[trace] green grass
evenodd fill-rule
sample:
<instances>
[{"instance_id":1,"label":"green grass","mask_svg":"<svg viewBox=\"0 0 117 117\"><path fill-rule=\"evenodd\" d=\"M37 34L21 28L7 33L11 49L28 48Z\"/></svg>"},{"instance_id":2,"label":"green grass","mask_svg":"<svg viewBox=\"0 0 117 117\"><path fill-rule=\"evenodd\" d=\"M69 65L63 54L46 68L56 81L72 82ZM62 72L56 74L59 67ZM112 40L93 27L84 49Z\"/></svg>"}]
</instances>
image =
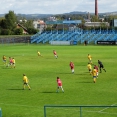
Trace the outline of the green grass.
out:
<instances>
[{"instance_id":1,"label":"green grass","mask_svg":"<svg viewBox=\"0 0 117 117\"><path fill-rule=\"evenodd\" d=\"M44 105L110 105L117 105L117 47L115 46L60 46L38 45L0 45L0 54L1 58L0 69L0 107L2 110L2 116L5 117L44 117ZM117 117L117 108L82 108L82 117ZM102 72L94 85L92 76L90 76L87 69L87 64L88 62L87 55L91 53L92 57L93 63L96 64L98 59L102 61L104 65L107 72ZM79 108L47 108L47 117L79 117L80 111L79 113ZM16 69L7 68L3 65L2 58L3 55L6 55L8 60L8 57L14 57L16 61ZM31 88L31 90L25 89L27 90L22 90L23 86L22 77L23 79L23 73L25 73L29 79ZM57 76L59 76L63 82L63 86L65 93L60 92L56 93L57 84L56 79ZM69 61L73 61L75 65L75 74L72 74L69 65ZM56 50L58 54L58 59L54 59L53 50ZM44 57L37 57L37 50L39 50Z\"/></svg>"}]
</instances>

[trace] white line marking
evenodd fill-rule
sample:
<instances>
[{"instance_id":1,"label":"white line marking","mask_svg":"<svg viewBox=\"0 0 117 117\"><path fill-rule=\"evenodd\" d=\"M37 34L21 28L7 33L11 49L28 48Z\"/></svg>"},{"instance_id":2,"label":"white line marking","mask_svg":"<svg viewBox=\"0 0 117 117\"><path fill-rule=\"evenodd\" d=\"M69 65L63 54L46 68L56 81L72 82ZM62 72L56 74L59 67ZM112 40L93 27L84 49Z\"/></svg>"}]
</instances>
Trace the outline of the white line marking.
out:
<instances>
[{"instance_id":1,"label":"white line marking","mask_svg":"<svg viewBox=\"0 0 117 117\"><path fill-rule=\"evenodd\" d=\"M111 107L107 107L103 109L97 112L101 112ZM110 105L113 106L117 104L112 104L114 105Z\"/></svg>"},{"instance_id":2,"label":"white line marking","mask_svg":"<svg viewBox=\"0 0 117 117\"><path fill-rule=\"evenodd\" d=\"M15 106L20 106L24 107L22 106L26 107L30 107L34 108L35 107L40 108L38 106L34 106L22 105L14 104L10 104L0 103L2 105L7 105L12 106L10 105Z\"/></svg>"},{"instance_id":3,"label":"white line marking","mask_svg":"<svg viewBox=\"0 0 117 117\"><path fill-rule=\"evenodd\" d=\"M98 113L107 114L110 115L108 114L113 115L117 115L117 113L113 113L105 112L93 111L85 111L83 112L87 112Z\"/></svg>"}]
</instances>

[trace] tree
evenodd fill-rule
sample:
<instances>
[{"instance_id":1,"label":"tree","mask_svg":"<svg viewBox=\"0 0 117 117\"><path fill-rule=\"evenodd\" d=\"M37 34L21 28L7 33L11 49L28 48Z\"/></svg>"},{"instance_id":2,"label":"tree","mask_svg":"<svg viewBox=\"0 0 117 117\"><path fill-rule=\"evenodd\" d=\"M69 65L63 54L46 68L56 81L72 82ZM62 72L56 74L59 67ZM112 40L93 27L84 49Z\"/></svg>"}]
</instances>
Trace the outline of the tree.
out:
<instances>
[{"instance_id":1,"label":"tree","mask_svg":"<svg viewBox=\"0 0 117 117\"><path fill-rule=\"evenodd\" d=\"M1 35L10 35L11 33L12 32L8 29L2 29L1 31Z\"/></svg>"},{"instance_id":2,"label":"tree","mask_svg":"<svg viewBox=\"0 0 117 117\"><path fill-rule=\"evenodd\" d=\"M22 20L23 21L19 23L26 28L29 34L34 34L38 32L38 30L34 28L33 21L31 20L25 20L25 18Z\"/></svg>"},{"instance_id":3,"label":"tree","mask_svg":"<svg viewBox=\"0 0 117 117\"><path fill-rule=\"evenodd\" d=\"M20 24L24 26L24 27L28 29L29 28L34 28L33 21L31 20L27 20L24 18L23 17L22 22L19 22Z\"/></svg>"},{"instance_id":4,"label":"tree","mask_svg":"<svg viewBox=\"0 0 117 117\"><path fill-rule=\"evenodd\" d=\"M33 21L32 20L28 20L24 25L27 29L30 28L34 28Z\"/></svg>"},{"instance_id":5,"label":"tree","mask_svg":"<svg viewBox=\"0 0 117 117\"><path fill-rule=\"evenodd\" d=\"M15 35L22 35L23 33L23 29L21 28L16 28L14 32L15 32Z\"/></svg>"},{"instance_id":6,"label":"tree","mask_svg":"<svg viewBox=\"0 0 117 117\"><path fill-rule=\"evenodd\" d=\"M17 18L14 12L13 11L9 11L9 13L5 15L5 19L6 25L5 27L10 30L14 30L12 29L16 28L16 23L17 25L16 21L17 23Z\"/></svg>"},{"instance_id":7,"label":"tree","mask_svg":"<svg viewBox=\"0 0 117 117\"><path fill-rule=\"evenodd\" d=\"M92 15L91 21L94 22L99 22L99 18L98 17L94 15L93 17Z\"/></svg>"},{"instance_id":8,"label":"tree","mask_svg":"<svg viewBox=\"0 0 117 117\"><path fill-rule=\"evenodd\" d=\"M33 28L29 28L27 29L29 34L35 34L40 31L38 30Z\"/></svg>"},{"instance_id":9,"label":"tree","mask_svg":"<svg viewBox=\"0 0 117 117\"><path fill-rule=\"evenodd\" d=\"M1 28L6 29L7 29L7 24L6 19L2 19L0 22L0 24Z\"/></svg>"}]
</instances>

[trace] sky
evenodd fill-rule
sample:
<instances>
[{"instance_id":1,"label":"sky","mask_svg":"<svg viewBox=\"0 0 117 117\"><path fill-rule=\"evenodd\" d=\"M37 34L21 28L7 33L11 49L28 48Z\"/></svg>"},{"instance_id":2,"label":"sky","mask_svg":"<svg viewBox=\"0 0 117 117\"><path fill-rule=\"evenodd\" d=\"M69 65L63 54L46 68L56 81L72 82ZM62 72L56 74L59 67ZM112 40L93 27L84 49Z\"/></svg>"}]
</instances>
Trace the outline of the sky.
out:
<instances>
[{"instance_id":1,"label":"sky","mask_svg":"<svg viewBox=\"0 0 117 117\"><path fill-rule=\"evenodd\" d=\"M95 13L95 0L0 0L0 14L5 14L9 12L10 11L14 11L15 14L58 14L67 13L75 11L80 11L84 12ZM117 0L98 0L98 13L112 12L117 11Z\"/></svg>"}]
</instances>

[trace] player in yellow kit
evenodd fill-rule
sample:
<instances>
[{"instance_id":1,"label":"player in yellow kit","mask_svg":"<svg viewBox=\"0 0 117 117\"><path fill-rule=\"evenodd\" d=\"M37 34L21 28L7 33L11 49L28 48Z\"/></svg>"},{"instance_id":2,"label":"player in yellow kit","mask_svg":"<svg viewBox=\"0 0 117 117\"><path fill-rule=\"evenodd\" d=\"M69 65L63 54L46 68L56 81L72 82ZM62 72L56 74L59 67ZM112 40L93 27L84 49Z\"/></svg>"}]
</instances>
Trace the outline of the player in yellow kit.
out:
<instances>
[{"instance_id":1,"label":"player in yellow kit","mask_svg":"<svg viewBox=\"0 0 117 117\"><path fill-rule=\"evenodd\" d=\"M12 58L12 61L13 65L12 63L14 69L15 67L15 58Z\"/></svg>"},{"instance_id":2,"label":"player in yellow kit","mask_svg":"<svg viewBox=\"0 0 117 117\"><path fill-rule=\"evenodd\" d=\"M24 73L23 76L23 89L25 89L26 84L28 86L29 90L31 89L28 83L29 83L29 81L26 75Z\"/></svg>"},{"instance_id":3,"label":"player in yellow kit","mask_svg":"<svg viewBox=\"0 0 117 117\"><path fill-rule=\"evenodd\" d=\"M4 65L8 64L6 62L6 57L7 56L3 55L3 59Z\"/></svg>"},{"instance_id":4,"label":"player in yellow kit","mask_svg":"<svg viewBox=\"0 0 117 117\"><path fill-rule=\"evenodd\" d=\"M40 52L38 50L37 53L38 57L41 56L42 56Z\"/></svg>"},{"instance_id":5,"label":"player in yellow kit","mask_svg":"<svg viewBox=\"0 0 117 117\"><path fill-rule=\"evenodd\" d=\"M94 83L96 83L97 75L97 71L94 66L94 69L92 71L93 79Z\"/></svg>"},{"instance_id":6,"label":"player in yellow kit","mask_svg":"<svg viewBox=\"0 0 117 117\"><path fill-rule=\"evenodd\" d=\"M92 72L92 67L90 63L88 63L87 67L90 74L91 76Z\"/></svg>"},{"instance_id":7,"label":"player in yellow kit","mask_svg":"<svg viewBox=\"0 0 117 117\"><path fill-rule=\"evenodd\" d=\"M88 56L87 56L90 64L92 64L92 57L89 53Z\"/></svg>"}]
</instances>

